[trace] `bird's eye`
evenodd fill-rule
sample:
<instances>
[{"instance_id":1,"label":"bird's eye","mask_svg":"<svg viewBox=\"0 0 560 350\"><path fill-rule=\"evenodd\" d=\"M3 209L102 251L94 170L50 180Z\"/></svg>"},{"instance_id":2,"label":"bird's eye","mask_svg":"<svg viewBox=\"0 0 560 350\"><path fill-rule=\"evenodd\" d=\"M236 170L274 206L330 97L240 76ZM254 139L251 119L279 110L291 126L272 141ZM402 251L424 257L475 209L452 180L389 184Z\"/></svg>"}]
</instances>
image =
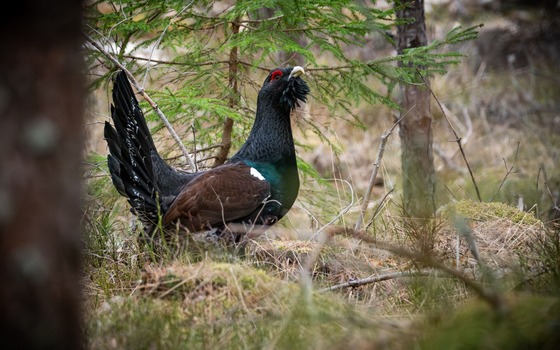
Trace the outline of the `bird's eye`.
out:
<instances>
[{"instance_id":1,"label":"bird's eye","mask_svg":"<svg viewBox=\"0 0 560 350\"><path fill-rule=\"evenodd\" d=\"M281 70L277 70L275 71L271 74L271 78L270 80L272 81L277 80L281 78L283 74Z\"/></svg>"}]
</instances>

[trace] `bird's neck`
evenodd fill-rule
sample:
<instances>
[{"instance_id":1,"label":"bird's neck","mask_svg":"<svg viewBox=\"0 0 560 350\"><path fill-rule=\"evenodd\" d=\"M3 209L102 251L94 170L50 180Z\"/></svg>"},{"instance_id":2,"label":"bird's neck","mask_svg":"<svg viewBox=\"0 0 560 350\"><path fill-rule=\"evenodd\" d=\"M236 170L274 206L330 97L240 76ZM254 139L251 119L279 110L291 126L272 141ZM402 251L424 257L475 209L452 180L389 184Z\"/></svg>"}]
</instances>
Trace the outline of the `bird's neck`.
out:
<instances>
[{"instance_id":1,"label":"bird's neck","mask_svg":"<svg viewBox=\"0 0 560 350\"><path fill-rule=\"evenodd\" d=\"M240 149L232 158L232 160L239 159L253 162L272 163L282 163L286 165L293 163L295 165L296 161L294 145L290 121L290 111L271 104L264 101L259 101L254 124L248 138L245 143Z\"/></svg>"}]
</instances>

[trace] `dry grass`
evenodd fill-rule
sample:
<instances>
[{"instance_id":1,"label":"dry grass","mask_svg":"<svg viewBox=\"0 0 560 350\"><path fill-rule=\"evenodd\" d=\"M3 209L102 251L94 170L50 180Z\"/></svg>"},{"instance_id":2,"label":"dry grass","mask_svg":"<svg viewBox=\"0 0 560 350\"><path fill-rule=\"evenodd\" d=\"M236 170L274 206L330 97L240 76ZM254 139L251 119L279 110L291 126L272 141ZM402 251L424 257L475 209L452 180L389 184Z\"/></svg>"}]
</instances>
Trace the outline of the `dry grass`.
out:
<instances>
[{"instance_id":1,"label":"dry grass","mask_svg":"<svg viewBox=\"0 0 560 350\"><path fill-rule=\"evenodd\" d=\"M505 275L520 268L520 255L532 266L539 267L539 252L531 250L531 242L544 237L546 229L543 223L535 218L533 214L520 211L513 207L500 203L483 203L463 201L445 208L451 216L458 215L468 219L467 224L472 233L483 261L491 268L500 274ZM460 237L457 226L462 224L448 220L439 233L439 242L436 252L438 258L461 269L466 269L471 272L477 270L478 264L472 255L464 238L460 239L458 255L456 250L458 241Z\"/></svg>"},{"instance_id":2,"label":"dry grass","mask_svg":"<svg viewBox=\"0 0 560 350\"><path fill-rule=\"evenodd\" d=\"M88 298L101 298L89 306L90 316L97 321L90 330L95 335L90 348L135 348L141 341L137 333L146 327L163 327L169 331L153 334L146 330L143 335L159 347L186 342L197 349L227 343L233 348L259 347L272 348L337 348L348 341L357 346L379 346L391 348L407 348L411 339L423 339L421 329L435 327L424 316L448 311L475 299L470 290L460 282L435 271L430 276L408 277L402 276L354 287L346 286L335 292L319 292L324 288L394 272L417 271L419 266L409 259L374 247L358 238L335 236L326 241L305 231L298 238L280 228L249 242L244 260L232 257L232 261L211 254L199 261L185 261L185 257L148 263L138 267L125 284L124 276L120 276L121 290L111 290L112 297L89 281ZM473 231L481 255L497 279L493 283L511 285L512 273L520 270L518 254L538 266L538 254L528 241L543 230L542 223L530 215L509 206L471 202L460 202L442 213L433 255L450 266L454 266L456 253L453 249L458 235L452 214L460 213L471 218L470 226ZM461 271L473 279L478 279L480 269L473 260L471 252L462 241L458 252ZM390 217L393 227L386 230L402 230L396 218ZM409 240L401 240L402 245L411 249ZM394 231L385 234L395 237L399 234ZM520 299L523 305L534 302ZM116 335L112 326L121 330Z\"/></svg>"}]
</instances>

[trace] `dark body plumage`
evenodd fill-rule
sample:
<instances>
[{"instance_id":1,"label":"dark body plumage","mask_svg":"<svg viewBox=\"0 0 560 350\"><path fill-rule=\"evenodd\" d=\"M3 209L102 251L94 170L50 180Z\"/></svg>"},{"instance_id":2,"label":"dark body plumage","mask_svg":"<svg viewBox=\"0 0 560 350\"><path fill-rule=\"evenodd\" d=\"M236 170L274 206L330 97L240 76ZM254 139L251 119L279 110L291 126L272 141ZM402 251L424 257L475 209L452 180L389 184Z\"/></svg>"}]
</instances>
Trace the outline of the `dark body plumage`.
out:
<instances>
[{"instance_id":1,"label":"dark body plumage","mask_svg":"<svg viewBox=\"0 0 560 350\"><path fill-rule=\"evenodd\" d=\"M301 67L272 70L265 80L258 96L255 121L247 141L225 164L203 172L189 173L172 168L158 154L141 110L124 72L119 72L115 78L111 111L114 127L109 122L105 123L105 135L109 148L108 162L112 180L119 193L127 198L134 212L143 222L146 234L150 236L159 222L166 228L175 228L176 224L190 232L195 232L213 229L219 234L226 232L234 233L236 241L245 232L231 232L227 227L237 224L247 227L272 225L285 215L293 204L298 194L299 184L295 152L290 120L290 114L300 101L305 101L310 89L299 76L304 73Z\"/></svg>"}]
</instances>

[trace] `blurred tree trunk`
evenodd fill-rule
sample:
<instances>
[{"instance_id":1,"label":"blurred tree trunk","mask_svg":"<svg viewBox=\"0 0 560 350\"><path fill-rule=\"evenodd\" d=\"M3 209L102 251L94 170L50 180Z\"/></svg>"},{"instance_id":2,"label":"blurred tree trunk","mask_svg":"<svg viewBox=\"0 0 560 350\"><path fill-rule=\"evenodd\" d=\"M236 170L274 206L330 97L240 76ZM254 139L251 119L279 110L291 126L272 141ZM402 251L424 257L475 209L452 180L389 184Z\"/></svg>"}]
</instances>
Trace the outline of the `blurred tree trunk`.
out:
<instances>
[{"instance_id":1,"label":"blurred tree trunk","mask_svg":"<svg viewBox=\"0 0 560 350\"><path fill-rule=\"evenodd\" d=\"M430 102L430 92L423 84L421 77L417 75L416 84L412 85L401 85L402 107L402 114L406 114L400 125L400 133L402 152L403 186L404 208L408 216L421 219L430 218L435 211L435 171L433 161L432 138ZM409 20L406 24L398 25L398 53L402 54L405 49L427 45L427 39L424 14L424 0L406 1L395 1L396 17L401 20Z\"/></svg>"},{"instance_id":2,"label":"blurred tree trunk","mask_svg":"<svg viewBox=\"0 0 560 350\"><path fill-rule=\"evenodd\" d=\"M82 347L82 335L80 313L80 247L81 189L80 178L82 139L83 93L81 43L81 18L82 5L80 1L64 0L52 2L37 0L21 0L13 3L0 24L3 53L0 57L0 227L0 337L3 348L32 349L77 349Z\"/></svg>"}]
</instances>

